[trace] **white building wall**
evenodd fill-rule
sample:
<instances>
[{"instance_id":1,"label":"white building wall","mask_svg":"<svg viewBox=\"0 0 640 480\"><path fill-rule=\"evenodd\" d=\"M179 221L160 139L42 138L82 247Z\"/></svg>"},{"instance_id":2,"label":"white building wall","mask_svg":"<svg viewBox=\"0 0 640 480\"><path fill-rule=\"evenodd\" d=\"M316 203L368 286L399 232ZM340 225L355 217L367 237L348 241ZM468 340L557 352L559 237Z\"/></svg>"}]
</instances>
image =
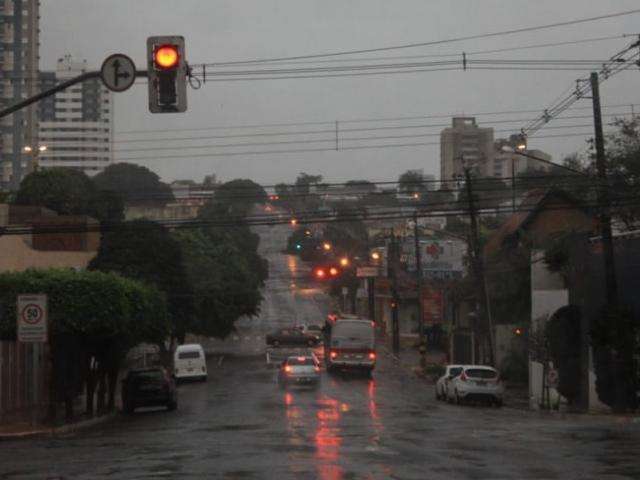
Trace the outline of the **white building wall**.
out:
<instances>
[{"instance_id":1,"label":"white building wall","mask_svg":"<svg viewBox=\"0 0 640 480\"><path fill-rule=\"evenodd\" d=\"M56 120L41 122L40 126L41 144L46 145L47 150L39 155L39 164L41 168L63 167L81 170L90 176L100 172L113 162L113 98L111 92L100 84L98 90L100 115L98 121L84 121L83 116L83 105L84 99L82 86L75 86L56 95L55 100ZM58 61L55 77L59 80L65 80L79 75L87 70L87 61L77 61L68 55Z\"/></svg>"}]
</instances>

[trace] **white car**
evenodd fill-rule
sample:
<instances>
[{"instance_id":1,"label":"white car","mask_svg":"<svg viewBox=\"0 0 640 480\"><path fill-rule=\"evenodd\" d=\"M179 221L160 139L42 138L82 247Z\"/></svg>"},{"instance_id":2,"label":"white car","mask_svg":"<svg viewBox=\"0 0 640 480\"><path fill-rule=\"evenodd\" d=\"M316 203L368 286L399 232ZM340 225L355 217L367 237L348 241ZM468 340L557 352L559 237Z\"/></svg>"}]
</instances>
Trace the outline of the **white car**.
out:
<instances>
[{"instance_id":1,"label":"white car","mask_svg":"<svg viewBox=\"0 0 640 480\"><path fill-rule=\"evenodd\" d=\"M439 378L436 384L435 389L435 394L436 400L446 400L448 396L448 387L453 379L461 373L463 369L464 365L447 365L443 376Z\"/></svg>"},{"instance_id":2,"label":"white car","mask_svg":"<svg viewBox=\"0 0 640 480\"><path fill-rule=\"evenodd\" d=\"M500 378L499 372L494 368L489 366L475 365L465 365L459 375L452 380L448 387L447 396L447 400L459 404L469 401L481 401L493 403L498 406L502 406L504 394L504 385Z\"/></svg>"}]
</instances>

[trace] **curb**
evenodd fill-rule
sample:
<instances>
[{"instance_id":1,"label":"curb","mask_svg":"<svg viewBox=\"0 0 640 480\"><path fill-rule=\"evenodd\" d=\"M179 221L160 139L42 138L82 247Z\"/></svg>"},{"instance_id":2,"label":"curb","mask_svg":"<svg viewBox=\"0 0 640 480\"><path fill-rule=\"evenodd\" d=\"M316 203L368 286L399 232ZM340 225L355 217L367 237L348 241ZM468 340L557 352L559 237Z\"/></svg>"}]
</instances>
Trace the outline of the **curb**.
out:
<instances>
[{"instance_id":1,"label":"curb","mask_svg":"<svg viewBox=\"0 0 640 480\"><path fill-rule=\"evenodd\" d=\"M58 435L65 435L94 427L115 419L118 416L116 412L74 423L63 425L58 427L44 428L29 431L4 434L0 433L0 442L7 441L27 439L39 437L52 437Z\"/></svg>"}]
</instances>

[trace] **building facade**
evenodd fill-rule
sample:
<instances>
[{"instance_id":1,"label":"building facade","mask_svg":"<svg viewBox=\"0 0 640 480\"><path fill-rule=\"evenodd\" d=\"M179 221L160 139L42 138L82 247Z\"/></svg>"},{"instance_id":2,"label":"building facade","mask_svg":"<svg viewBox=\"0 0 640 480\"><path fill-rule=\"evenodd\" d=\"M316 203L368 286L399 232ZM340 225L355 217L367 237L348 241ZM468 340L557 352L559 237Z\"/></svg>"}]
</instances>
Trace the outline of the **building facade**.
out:
<instances>
[{"instance_id":1,"label":"building facade","mask_svg":"<svg viewBox=\"0 0 640 480\"><path fill-rule=\"evenodd\" d=\"M0 0L0 108L5 108L19 101L34 95L38 92L39 39L39 0ZM30 106L0 120L0 187L4 189L16 188L28 169L31 161L31 154L24 151L26 147L38 145L38 127L37 106Z\"/></svg>"},{"instance_id":2,"label":"building facade","mask_svg":"<svg viewBox=\"0 0 640 480\"><path fill-rule=\"evenodd\" d=\"M46 99L39 104L40 127L40 144L47 149L37 153L39 167L43 168L60 167L71 168L84 171L87 175L93 175L102 171L113 161L113 99L111 93L98 78L88 80ZM42 72L40 79L43 88L48 88L58 83L79 75L87 71L87 61L75 61L69 54L58 60L55 72Z\"/></svg>"},{"instance_id":3,"label":"building facade","mask_svg":"<svg viewBox=\"0 0 640 480\"><path fill-rule=\"evenodd\" d=\"M464 165L470 166L478 176L492 176L487 172L493 160L494 150L494 128L479 128L474 117L453 117L452 126L443 130L440 135L441 147L440 177L441 181L454 180L457 176L464 175Z\"/></svg>"}]
</instances>

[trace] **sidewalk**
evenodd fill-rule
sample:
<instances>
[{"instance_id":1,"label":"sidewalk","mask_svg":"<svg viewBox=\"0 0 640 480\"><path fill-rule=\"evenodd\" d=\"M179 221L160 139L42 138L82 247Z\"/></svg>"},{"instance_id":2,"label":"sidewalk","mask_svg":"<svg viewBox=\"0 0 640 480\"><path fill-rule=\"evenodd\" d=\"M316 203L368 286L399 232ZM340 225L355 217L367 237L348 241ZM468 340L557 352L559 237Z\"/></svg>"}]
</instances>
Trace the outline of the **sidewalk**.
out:
<instances>
[{"instance_id":1,"label":"sidewalk","mask_svg":"<svg viewBox=\"0 0 640 480\"><path fill-rule=\"evenodd\" d=\"M53 427L49 427L41 425L33 425L29 423L18 423L0 426L0 442L7 441L44 436L50 436L63 435L72 433L100 425L116 418L118 412L114 412L92 418L80 417L75 422Z\"/></svg>"}]
</instances>

